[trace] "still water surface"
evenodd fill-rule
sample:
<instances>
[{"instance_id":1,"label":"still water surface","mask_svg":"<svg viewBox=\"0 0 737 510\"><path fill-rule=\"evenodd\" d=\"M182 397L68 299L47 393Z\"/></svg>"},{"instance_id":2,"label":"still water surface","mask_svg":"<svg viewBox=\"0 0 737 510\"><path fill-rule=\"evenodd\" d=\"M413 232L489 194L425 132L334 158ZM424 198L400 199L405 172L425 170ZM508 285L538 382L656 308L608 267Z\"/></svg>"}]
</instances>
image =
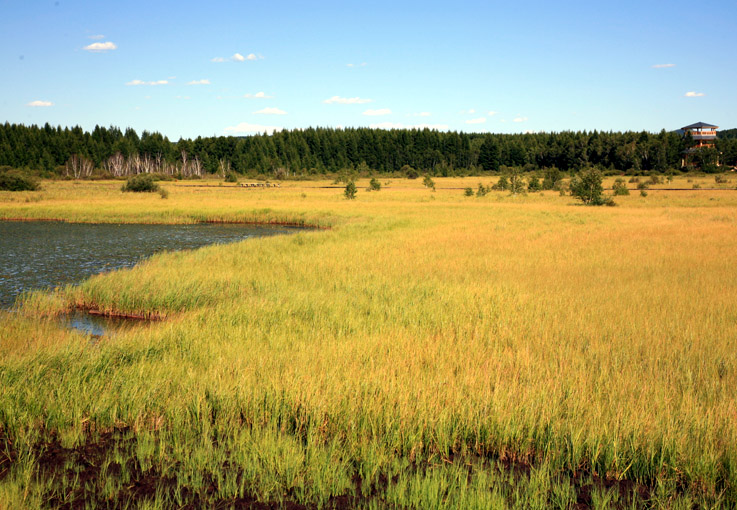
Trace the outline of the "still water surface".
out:
<instances>
[{"instance_id":1,"label":"still water surface","mask_svg":"<svg viewBox=\"0 0 737 510\"><path fill-rule=\"evenodd\" d=\"M234 242L248 238L284 234L297 230L287 227L239 225L225 224L165 225L120 224L77 224L58 222L12 222L0 221L0 308L9 309L22 291L54 287L66 284L78 283L95 274L121 268L131 267L143 259L159 252L192 249L212 244Z\"/></svg>"}]
</instances>

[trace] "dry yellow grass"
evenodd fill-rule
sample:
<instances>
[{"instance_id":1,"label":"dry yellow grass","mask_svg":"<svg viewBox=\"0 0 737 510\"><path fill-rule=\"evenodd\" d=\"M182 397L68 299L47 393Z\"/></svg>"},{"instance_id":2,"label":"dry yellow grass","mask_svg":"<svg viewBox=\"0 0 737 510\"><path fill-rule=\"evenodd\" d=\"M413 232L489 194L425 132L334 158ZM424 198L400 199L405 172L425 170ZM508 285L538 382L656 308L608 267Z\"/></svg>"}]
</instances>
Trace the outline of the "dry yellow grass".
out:
<instances>
[{"instance_id":1,"label":"dry yellow grass","mask_svg":"<svg viewBox=\"0 0 737 510\"><path fill-rule=\"evenodd\" d=\"M39 202L0 196L0 217L61 218L76 221L273 221L316 224L332 229L157 256L135 268L96 277L55 297L32 295L25 310L41 305L52 311L81 302L119 311L167 313L169 320L145 329L128 331L92 347L79 341L80 335L12 316L2 317L0 430L28 448L49 430L60 430L72 445L83 441L86 422L103 429L124 423L157 446L137 456L142 465L169 466L189 488L194 482L182 473L219 472L226 459L244 467L241 487L268 502L287 498L320 505L333 495L354 491L351 477L377 481L380 475L398 475L379 500L414 506L515 506L515 496L499 492L501 475L483 462L514 459L542 470L531 478L515 479L523 506L549 507L574 473L631 480L650 488L650 506L732 505L737 491L737 269L731 259L737 251L737 191L654 191L617 198L618 208L589 208L552 192L516 197L496 192L481 198L463 196L463 189L491 179L436 179L437 193L421 187L420 181L393 180L380 191L368 193L360 181L358 198L351 202L327 182L284 182L280 189L246 190L225 186L164 184L171 196L120 194L117 183L45 183ZM11 495L24 474L19 462L4 489ZM458 470L474 473L466 485ZM219 495L228 497L223 480ZM575 504L575 491L564 505Z\"/></svg>"}]
</instances>

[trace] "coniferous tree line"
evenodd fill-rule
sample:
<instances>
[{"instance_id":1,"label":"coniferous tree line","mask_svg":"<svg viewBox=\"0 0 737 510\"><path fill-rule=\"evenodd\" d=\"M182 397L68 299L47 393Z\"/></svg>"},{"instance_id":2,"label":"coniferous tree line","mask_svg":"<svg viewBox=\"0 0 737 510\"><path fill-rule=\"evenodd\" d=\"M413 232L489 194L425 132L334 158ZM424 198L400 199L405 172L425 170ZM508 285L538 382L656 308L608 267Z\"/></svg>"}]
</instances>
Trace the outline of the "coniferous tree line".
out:
<instances>
[{"instance_id":1,"label":"coniferous tree line","mask_svg":"<svg viewBox=\"0 0 737 510\"><path fill-rule=\"evenodd\" d=\"M48 175L55 174L78 178L102 172L115 176L157 172L185 177L234 171L242 174L272 176L286 178L342 172L348 170L366 174L373 172L392 173L408 168L433 176L446 176L482 172L498 172L505 167L515 167L527 171L552 168L571 173L590 167L626 173L664 172L680 169L683 150L692 143L675 132L571 132L516 134L485 134L420 130L388 130L365 128L313 128L242 137L201 137L173 142L159 133L145 131L139 136L135 130L96 126L91 133L77 127L27 126L7 123L0 125L0 166L36 170ZM716 146L722 165L737 166L737 138L731 129L721 133Z\"/></svg>"}]
</instances>

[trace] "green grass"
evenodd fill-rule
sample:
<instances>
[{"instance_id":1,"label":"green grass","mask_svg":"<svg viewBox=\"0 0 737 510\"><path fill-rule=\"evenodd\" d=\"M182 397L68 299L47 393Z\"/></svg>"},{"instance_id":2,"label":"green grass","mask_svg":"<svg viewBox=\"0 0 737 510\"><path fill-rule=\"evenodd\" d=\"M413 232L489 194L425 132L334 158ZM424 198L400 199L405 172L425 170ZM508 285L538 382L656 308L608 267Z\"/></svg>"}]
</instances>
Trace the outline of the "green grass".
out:
<instances>
[{"instance_id":1,"label":"green grass","mask_svg":"<svg viewBox=\"0 0 737 510\"><path fill-rule=\"evenodd\" d=\"M437 179L435 194L416 182L400 180L350 201L323 183L284 183L280 189L245 191L230 187L177 187L167 183L170 200L124 195L111 183L45 183L42 201L0 201L1 217L56 217L74 221L247 220L303 222L332 228L156 256L133 269L96 276L78 286L29 296L21 312L0 317L0 474L0 500L9 508L63 506L64 498L127 501L148 509L255 501L325 507L341 503L366 508L569 508L579 501L595 508L732 508L737 501L737 353L737 269L729 262L737 249L737 192L692 190L617 197L618 208L589 208L554 192L515 197L497 191L481 198L462 196L478 179L463 180ZM98 342L35 317L39 308L49 316L79 304L113 311L162 313L168 320L122 332ZM44 462L44 444L60 444L69 466L49 471ZM96 451L92 468L82 462L84 448ZM152 485L146 496L130 488L137 481ZM94 470L94 480L79 481Z\"/></svg>"}]
</instances>

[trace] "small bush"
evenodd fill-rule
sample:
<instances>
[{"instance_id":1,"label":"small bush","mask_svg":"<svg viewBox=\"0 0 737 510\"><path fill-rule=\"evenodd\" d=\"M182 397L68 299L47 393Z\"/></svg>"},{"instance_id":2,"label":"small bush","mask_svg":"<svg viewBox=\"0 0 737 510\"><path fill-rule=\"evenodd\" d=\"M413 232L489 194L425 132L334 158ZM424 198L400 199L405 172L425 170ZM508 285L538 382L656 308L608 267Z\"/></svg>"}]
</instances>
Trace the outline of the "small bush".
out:
<instances>
[{"instance_id":1,"label":"small bush","mask_svg":"<svg viewBox=\"0 0 737 510\"><path fill-rule=\"evenodd\" d=\"M430 177L426 175L423 180L423 185L428 188L433 189L431 190L435 191L435 184L433 180Z\"/></svg>"},{"instance_id":2,"label":"small bush","mask_svg":"<svg viewBox=\"0 0 737 510\"><path fill-rule=\"evenodd\" d=\"M640 195L643 197L647 197L648 195L646 189L641 189L640 191Z\"/></svg>"},{"instance_id":3,"label":"small bush","mask_svg":"<svg viewBox=\"0 0 737 510\"><path fill-rule=\"evenodd\" d=\"M476 194L477 197L482 197L486 195L488 193L489 189L484 187L482 183L479 183L478 188Z\"/></svg>"},{"instance_id":4,"label":"small bush","mask_svg":"<svg viewBox=\"0 0 737 510\"><path fill-rule=\"evenodd\" d=\"M467 187L464 191L464 196L469 197L474 195L473 189L471 187Z\"/></svg>"},{"instance_id":5,"label":"small bush","mask_svg":"<svg viewBox=\"0 0 737 510\"><path fill-rule=\"evenodd\" d=\"M631 177L628 182L631 183L639 183L639 177Z\"/></svg>"},{"instance_id":6,"label":"small bush","mask_svg":"<svg viewBox=\"0 0 737 510\"><path fill-rule=\"evenodd\" d=\"M224 179L225 182L233 183L237 183L238 181L238 175L233 171L229 171L226 175Z\"/></svg>"},{"instance_id":7,"label":"small bush","mask_svg":"<svg viewBox=\"0 0 737 510\"><path fill-rule=\"evenodd\" d=\"M18 171L11 170L9 171L0 172L0 190L11 191L37 191L40 187L37 181L31 177Z\"/></svg>"},{"instance_id":8,"label":"small bush","mask_svg":"<svg viewBox=\"0 0 737 510\"><path fill-rule=\"evenodd\" d=\"M126 184L122 186L121 191L126 192L157 192L160 188L154 181L153 176L146 174L138 174L129 178L126 182Z\"/></svg>"},{"instance_id":9,"label":"small bush","mask_svg":"<svg viewBox=\"0 0 737 510\"><path fill-rule=\"evenodd\" d=\"M656 185L662 183L662 179L657 175L656 174L652 174L650 177L650 184Z\"/></svg>"},{"instance_id":10,"label":"small bush","mask_svg":"<svg viewBox=\"0 0 737 510\"><path fill-rule=\"evenodd\" d=\"M419 174L417 170L409 165L405 165L399 170L404 174L405 174L407 178L411 179L415 179L419 177Z\"/></svg>"},{"instance_id":11,"label":"small bush","mask_svg":"<svg viewBox=\"0 0 737 510\"><path fill-rule=\"evenodd\" d=\"M161 187L158 191L158 192L162 199L168 199L169 195L169 193L166 189L162 188Z\"/></svg>"},{"instance_id":12,"label":"small bush","mask_svg":"<svg viewBox=\"0 0 737 510\"><path fill-rule=\"evenodd\" d=\"M368 191L379 191L381 188L381 184L376 178L372 178L369 183Z\"/></svg>"},{"instance_id":13,"label":"small bush","mask_svg":"<svg viewBox=\"0 0 737 510\"><path fill-rule=\"evenodd\" d=\"M345 197L350 200L355 199L356 195L357 189L354 182L352 181L346 185L344 192Z\"/></svg>"},{"instance_id":14,"label":"small bush","mask_svg":"<svg viewBox=\"0 0 737 510\"><path fill-rule=\"evenodd\" d=\"M718 184L724 184L728 183L728 181L725 175L721 174L718 174L714 176L715 182Z\"/></svg>"},{"instance_id":15,"label":"small bush","mask_svg":"<svg viewBox=\"0 0 737 510\"><path fill-rule=\"evenodd\" d=\"M531 192L537 192L542 190L542 187L540 181L537 176L533 174L529 179L528 183L527 190Z\"/></svg>"},{"instance_id":16,"label":"small bush","mask_svg":"<svg viewBox=\"0 0 737 510\"><path fill-rule=\"evenodd\" d=\"M555 167L550 168L546 168L544 171L544 178L542 184L543 190L552 190L557 189L562 179L562 173Z\"/></svg>"},{"instance_id":17,"label":"small bush","mask_svg":"<svg viewBox=\"0 0 737 510\"><path fill-rule=\"evenodd\" d=\"M615 196L625 196L630 194L629 190L626 185L624 179L620 178L617 178L614 183L612 188Z\"/></svg>"},{"instance_id":18,"label":"small bush","mask_svg":"<svg viewBox=\"0 0 737 510\"><path fill-rule=\"evenodd\" d=\"M504 191L509 189L509 181L507 176L506 175L502 175L497 182L497 183L492 186L491 187L492 190Z\"/></svg>"},{"instance_id":19,"label":"small bush","mask_svg":"<svg viewBox=\"0 0 737 510\"><path fill-rule=\"evenodd\" d=\"M605 204L607 200L603 195L603 188L602 184L603 176L599 170L593 168L582 172L572 178L570 185L571 195L581 200L584 204L600 206Z\"/></svg>"},{"instance_id":20,"label":"small bush","mask_svg":"<svg viewBox=\"0 0 737 510\"><path fill-rule=\"evenodd\" d=\"M637 190L645 190L649 188L649 183L645 182L638 182Z\"/></svg>"}]
</instances>

